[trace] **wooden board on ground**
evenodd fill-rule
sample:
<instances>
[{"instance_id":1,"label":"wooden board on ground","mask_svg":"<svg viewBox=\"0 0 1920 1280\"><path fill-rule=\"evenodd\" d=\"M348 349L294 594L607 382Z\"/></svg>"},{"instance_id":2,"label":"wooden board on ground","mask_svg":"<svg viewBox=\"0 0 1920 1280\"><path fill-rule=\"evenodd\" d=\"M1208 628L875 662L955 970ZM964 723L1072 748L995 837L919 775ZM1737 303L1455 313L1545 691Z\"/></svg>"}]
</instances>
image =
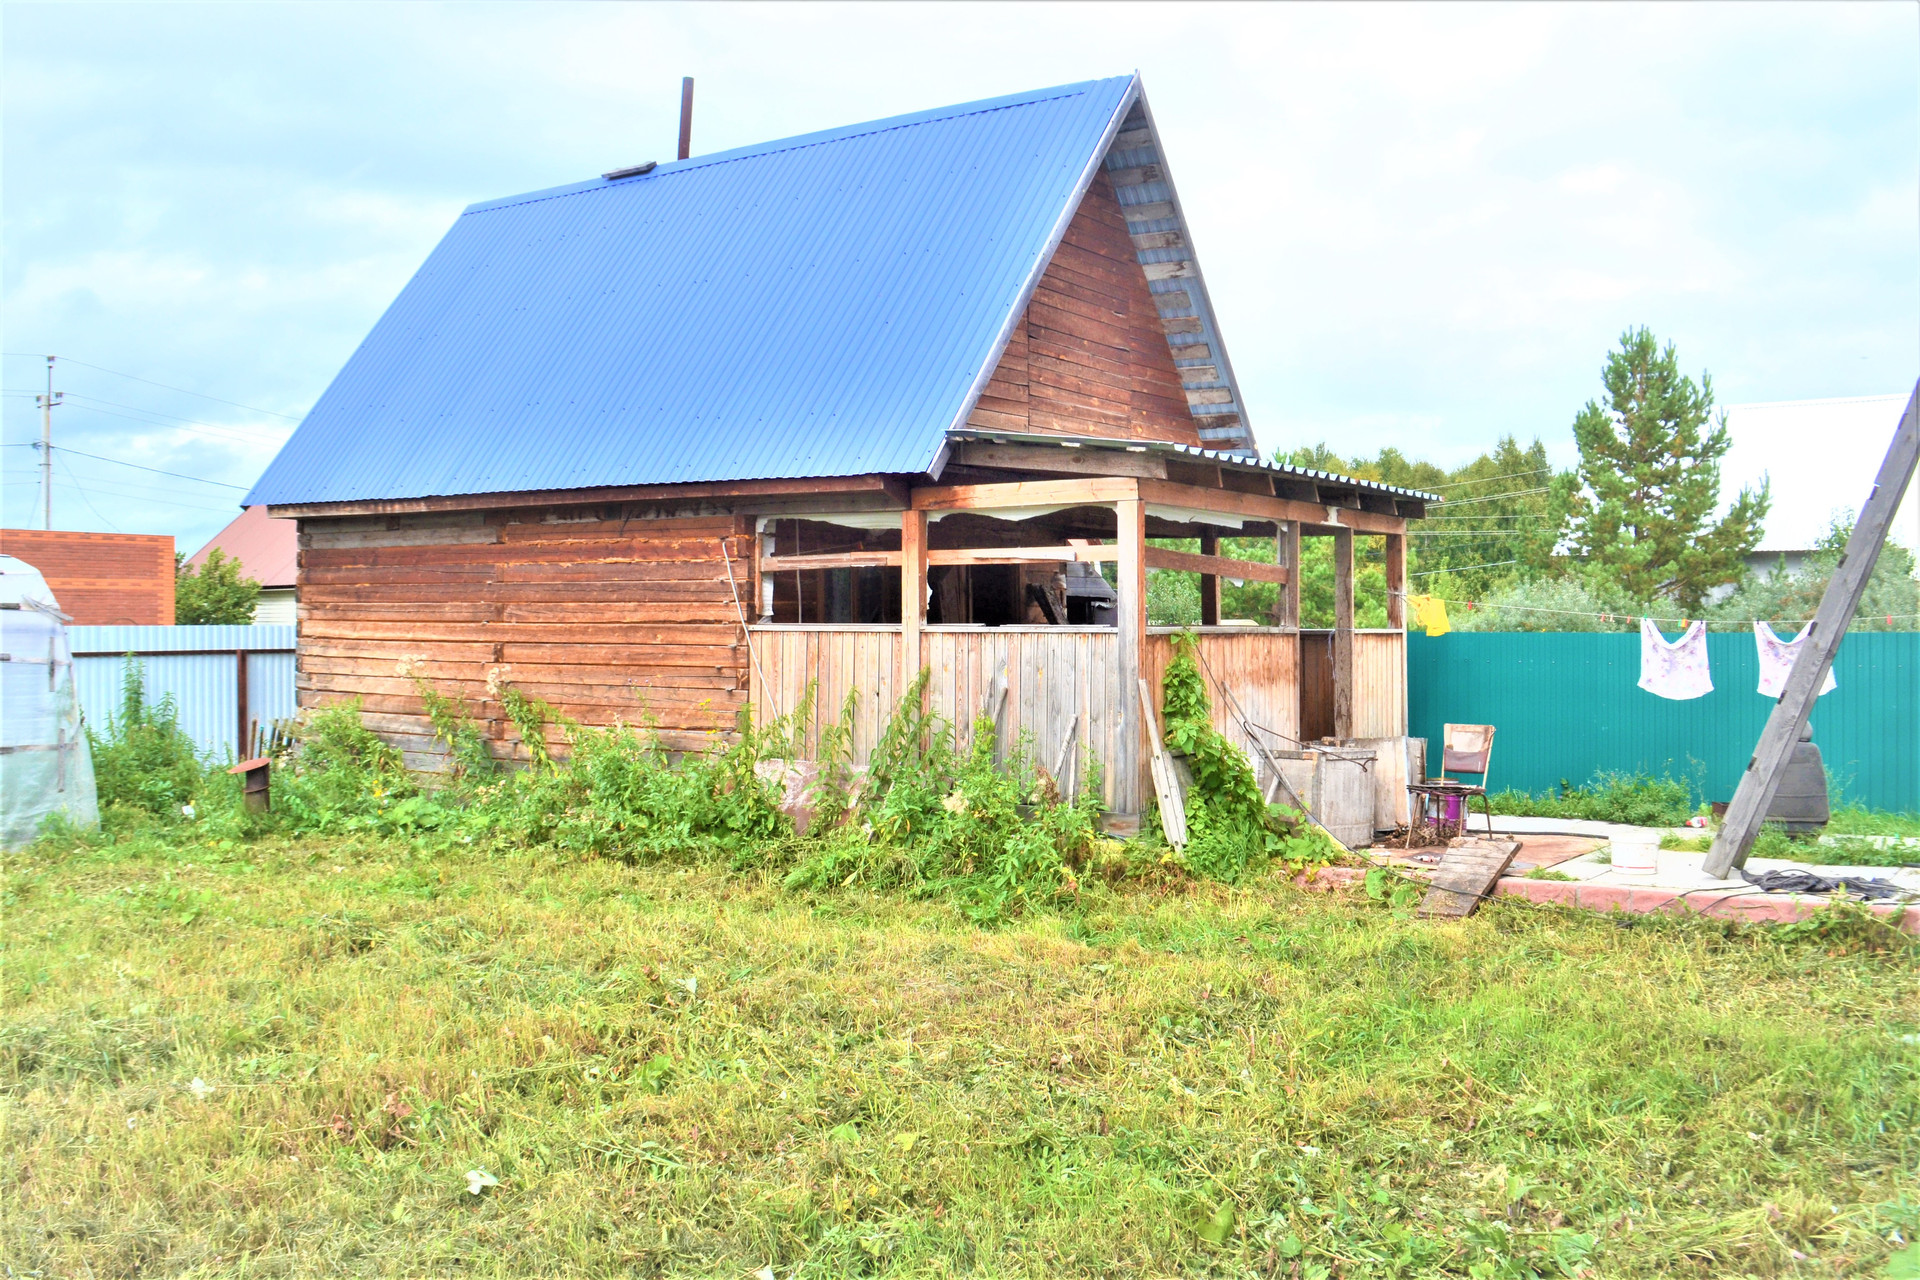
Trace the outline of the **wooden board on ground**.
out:
<instances>
[{"instance_id":1,"label":"wooden board on ground","mask_svg":"<svg viewBox=\"0 0 1920 1280\"><path fill-rule=\"evenodd\" d=\"M1417 913L1422 916L1463 917L1471 914L1508 868L1519 847L1518 842L1501 840L1471 840L1449 848L1435 872L1429 890Z\"/></svg>"}]
</instances>

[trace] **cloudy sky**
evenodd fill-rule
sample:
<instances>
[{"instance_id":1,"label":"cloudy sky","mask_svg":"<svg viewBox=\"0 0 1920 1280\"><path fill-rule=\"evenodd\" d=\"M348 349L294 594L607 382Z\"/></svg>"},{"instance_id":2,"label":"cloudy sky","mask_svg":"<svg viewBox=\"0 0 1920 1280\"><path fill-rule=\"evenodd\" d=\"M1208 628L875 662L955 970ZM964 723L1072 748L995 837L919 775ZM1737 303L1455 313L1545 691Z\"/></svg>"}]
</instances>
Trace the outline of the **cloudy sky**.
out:
<instances>
[{"instance_id":1,"label":"cloudy sky","mask_svg":"<svg viewBox=\"0 0 1920 1280\"><path fill-rule=\"evenodd\" d=\"M235 502L464 205L673 154L680 75L698 78L695 153L1016 90L1141 69L1263 448L1325 441L1350 454L1385 447L1456 463L1512 432L1570 457L1569 425L1619 332L1640 323L1677 342L1686 368L1710 370L1722 404L1884 394L1911 387L1920 362L1920 18L1914 5L1484 6L898 5L5 5L0 14L0 75L4 75L4 522L38 524L35 393L58 354L56 526L174 534L191 551L227 520Z\"/></svg>"}]
</instances>

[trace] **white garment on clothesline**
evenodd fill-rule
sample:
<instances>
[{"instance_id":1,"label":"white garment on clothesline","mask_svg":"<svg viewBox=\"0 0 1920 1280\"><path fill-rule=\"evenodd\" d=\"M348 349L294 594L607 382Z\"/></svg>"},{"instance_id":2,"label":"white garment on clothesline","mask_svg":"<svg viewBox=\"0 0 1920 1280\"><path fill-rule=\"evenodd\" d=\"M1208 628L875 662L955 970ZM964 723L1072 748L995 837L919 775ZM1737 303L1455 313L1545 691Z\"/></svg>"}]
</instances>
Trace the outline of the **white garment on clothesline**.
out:
<instances>
[{"instance_id":1,"label":"white garment on clothesline","mask_svg":"<svg viewBox=\"0 0 1920 1280\"><path fill-rule=\"evenodd\" d=\"M1781 696L1807 633L1805 627L1790 641L1781 641L1766 621L1754 621L1754 627L1759 663L1758 693L1775 700ZM1820 697L1838 686L1830 667L1820 691Z\"/></svg>"},{"instance_id":2,"label":"white garment on clothesline","mask_svg":"<svg viewBox=\"0 0 1920 1280\"><path fill-rule=\"evenodd\" d=\"M1668 642L1651 619L1641 618L1641 674L1638 684L1642 689L1668 699L1683 700L1700 697L1712 691L1704 622L1693 621L1677 641Z\"/></svg>"}]
</instances>

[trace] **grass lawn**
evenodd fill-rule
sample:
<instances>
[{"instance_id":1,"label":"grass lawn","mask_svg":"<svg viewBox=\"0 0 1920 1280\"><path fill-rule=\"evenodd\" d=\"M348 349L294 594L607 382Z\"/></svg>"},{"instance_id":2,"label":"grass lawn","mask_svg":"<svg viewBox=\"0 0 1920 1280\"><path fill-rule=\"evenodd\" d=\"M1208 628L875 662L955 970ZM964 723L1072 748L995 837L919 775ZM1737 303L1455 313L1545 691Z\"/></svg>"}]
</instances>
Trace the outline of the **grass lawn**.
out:
<instances>
[{"instance_id":1,"label":"grass lawn","mask_svg":"<svg viewBox=\"0 0 1920 1280\"><path fill-rule=\"evenodd\" d=\"M7 862L0 1056L0 1171L10 1275L727 1275L1231 1276L1896 1275L1920 1221L1920 984L1912 952L1873 951L1843 930L1821 939L1705 922L1606 918L1500 900L1467 922L1420 922L1357 896L1256 885L1087 888L1079 909L983 931L940 900L783 891L776 878L519 855L412 857L404 845L319 841L171 848L152 840L99 849L37 849ZM469 1194L470 1169L499 1183Z\"/></svg>"}]
</instances>

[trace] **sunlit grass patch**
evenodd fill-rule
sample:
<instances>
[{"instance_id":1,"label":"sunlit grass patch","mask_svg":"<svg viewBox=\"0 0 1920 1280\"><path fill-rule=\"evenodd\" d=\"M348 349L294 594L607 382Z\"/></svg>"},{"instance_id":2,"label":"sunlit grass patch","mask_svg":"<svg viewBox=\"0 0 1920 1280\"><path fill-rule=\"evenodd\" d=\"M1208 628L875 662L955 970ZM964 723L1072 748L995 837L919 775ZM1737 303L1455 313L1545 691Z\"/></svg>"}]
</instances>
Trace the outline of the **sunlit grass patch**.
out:
<instances>
[{"instance_id":1,"label":"sunlit grass patch","mask_svg":"<svg viewBox=\"0 0 1920 1280\"><path fill-rule=\"evenodd\" d=\"M14 857L8 869L0 1060L6 1258L16 1274L604 1274L955 1275L1562 1276L1878 1275L1895 1233L1920 1230L1920 990L1912 954L1844 934L1797 938L1705 920L1611 918L1499 900L1464 922L1423 922L1353 895L1295 891L1277 883L1084 885L1076 901L982 930L951 900L782 888L779 874L453 851L431 856L372 838L171 845L158 838Z\"/></svg>"}]
</instances>

